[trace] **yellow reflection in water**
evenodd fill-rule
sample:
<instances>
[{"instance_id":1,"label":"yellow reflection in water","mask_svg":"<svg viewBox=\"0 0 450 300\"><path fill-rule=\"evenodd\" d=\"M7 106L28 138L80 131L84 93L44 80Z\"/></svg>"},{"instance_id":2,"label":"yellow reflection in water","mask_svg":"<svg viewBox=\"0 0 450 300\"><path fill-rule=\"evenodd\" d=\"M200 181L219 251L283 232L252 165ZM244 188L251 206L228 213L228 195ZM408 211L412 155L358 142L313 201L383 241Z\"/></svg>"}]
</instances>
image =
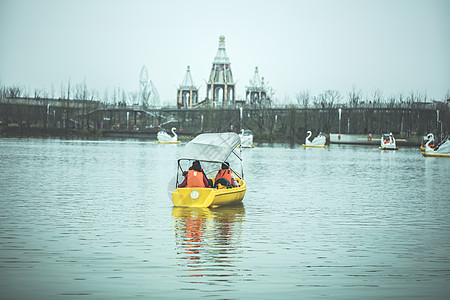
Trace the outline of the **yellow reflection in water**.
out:
<instances>
[{"instance_id":1,"label":"yellow reflection in water","mask_svg":"<svg viewBox=\"0 0 450 300\"><path fill-rule=\"evenodd\" d=\"M242 259L241 246L242 222L244 221L245 211L243 204L232 206L225 206L211 209L205 208L173 207L172 217L173 216L175 236L178 264L181 269L180 277L203 277L204 280L211 281L215 284L219 281L227 281L223 277L234 276L239 276L238 267L239 263Z\"/></svg>"}]
</instances>

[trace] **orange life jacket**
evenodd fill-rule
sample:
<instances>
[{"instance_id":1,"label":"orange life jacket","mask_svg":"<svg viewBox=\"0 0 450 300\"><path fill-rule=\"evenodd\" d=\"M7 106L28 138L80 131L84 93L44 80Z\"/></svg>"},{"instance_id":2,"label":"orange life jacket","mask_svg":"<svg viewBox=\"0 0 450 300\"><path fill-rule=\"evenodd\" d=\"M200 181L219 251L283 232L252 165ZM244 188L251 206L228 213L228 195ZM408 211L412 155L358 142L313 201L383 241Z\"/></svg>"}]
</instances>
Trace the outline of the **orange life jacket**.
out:
<instances>
[{"instance_id":1,"label":"orange life jacket","mask_svg":"<svg viewBox=\"0 0 450 300\"><path fill-rule=\"evenodd\" d=\"M232 171L229 169L222 169L220 170L219 170L216 176L215 181L216 181L220 178L222 178L227 179L230 183L231 185L231 177Z\"/></svg>"},{"instance_id":2,"label":"orange life jacket","mask_svg":"<svg viewBox=\"0 0 450 300\"><path fill-rule=\"evenodd\" d=\"M187 182L186 186L189 187L205 187L205 185L203 181L203 173L195 170L189 170L187 176Z\"/></svg>"}]
</instances>

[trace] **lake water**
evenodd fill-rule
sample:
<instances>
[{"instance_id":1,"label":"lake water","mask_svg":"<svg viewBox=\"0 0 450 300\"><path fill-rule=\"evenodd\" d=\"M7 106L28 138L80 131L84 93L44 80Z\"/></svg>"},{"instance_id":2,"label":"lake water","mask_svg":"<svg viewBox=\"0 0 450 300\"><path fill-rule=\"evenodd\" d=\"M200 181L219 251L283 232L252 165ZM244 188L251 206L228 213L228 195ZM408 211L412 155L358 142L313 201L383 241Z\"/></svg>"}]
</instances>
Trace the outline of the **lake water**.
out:
<instances>
[{"instance_id":1,"label":"lake water","mask_svg":"<svg viewBox=\"0 0 450 300\"><path fill-rule=\"evenodd\" d=\"M245 176L248 188L242 205L212 209L174 208L168 194L176 169L176 157L183 145L162 145L149 141L75 141L44 139L0 139L0 290L2 299L297 299L449 299L450 292L450 158L422 158L419 148L401 148L397 151L380 151L377 147L332 145L326 149L303 149L297 145L259 145L253 149L243 149Z\"/></svg>"}]
</instances>

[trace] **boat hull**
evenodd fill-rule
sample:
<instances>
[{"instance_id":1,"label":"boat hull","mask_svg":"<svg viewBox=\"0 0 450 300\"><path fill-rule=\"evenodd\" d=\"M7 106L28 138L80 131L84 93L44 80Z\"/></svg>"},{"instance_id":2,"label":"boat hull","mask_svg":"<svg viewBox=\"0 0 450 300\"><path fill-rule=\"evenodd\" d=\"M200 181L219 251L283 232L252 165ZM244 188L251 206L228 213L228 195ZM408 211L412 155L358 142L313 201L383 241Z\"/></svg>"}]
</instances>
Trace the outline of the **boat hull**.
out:
<instances>
[{"instance_id":1,"label":"boat hull","mask_svg":"<svg viewBox=\"0 0 450 300\"><path fill-rule=\"evenodd\" d=\"M241 147L244 148L251 148L255 147L253 145L253 137L250 138L246 137L241 137Z\"/></svg>"},{"instance_id":2,"label":"boat hull","mask_svg":"<svg viewBox=\"0 0 450 300\"><path fill-rule=\"evenodd\" d=\"M422 152L422 155L426 157L450 157L450 153L434 153L426 152Z\"/></svg>"},{"instance_id":3,"label":"boat hull","mask_svg":"<svg viewBox=\"0 0 450 300\"><path fill-rule=\"evenodd\" d=\"M241 186L234 188L225 189L205 188L179 188L172 192L172 198L174 206L179 207L214 207L228 205L237 203L241 202L245 195L246 189L246 185L244 180L241 180Z\"/></svg>"},{"instance_id":4,"label":"boat hull","mask_svg":"<svg viewBox=\"0 0 450 300\"><path fill-rule=\"evenodd\" d=\"M379 147L380 150L397 150L400 148L396 147Z\"/></svg>"},{"instance_id":5,"label":"boat hull","mask_svg":"<svg viewBox=\"0 0 450 300\"><path fill-rule=\"evenodd\" d=\"M317 148L325 148L329 146L327 145L316 145L302 144L302 146L306 148L306 147Z\"/></svg>"},{"instance_id":6,"label":"boat hull","mask_svg":"<svg viewBox=\"0 0 450 300\"><path fill-rule=\"evenodd\" d=\"M178 144L181 142L179 141L155 141L155 143L164 144Z\"/></svg>"}]
</instances>

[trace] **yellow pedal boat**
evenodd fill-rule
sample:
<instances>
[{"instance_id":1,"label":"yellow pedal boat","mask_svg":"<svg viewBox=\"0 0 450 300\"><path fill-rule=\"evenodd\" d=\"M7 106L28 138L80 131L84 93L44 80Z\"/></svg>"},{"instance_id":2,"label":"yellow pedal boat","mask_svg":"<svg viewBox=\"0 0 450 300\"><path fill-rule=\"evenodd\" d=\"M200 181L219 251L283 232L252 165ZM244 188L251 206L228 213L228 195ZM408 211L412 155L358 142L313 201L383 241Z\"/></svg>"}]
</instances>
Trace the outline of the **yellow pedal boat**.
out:
<instances>
[{"instance_id":1,"label":"yellow pedal boat","mask_svg":"<svg viewBox=\"0 0 450 300\"><path fill-rule=\"evenodd\" d=\"M184 148L178 160L178 166L176 182L176 188L172 193L173 205L177 207L215 207L238 203L244 198L247 187L243 177L241 148L239 147L240 143L240 137L235 133L207 133L199 135L187 144ZM213 187L183 187L179 188L178 185L184 178L183 174L195 159L199 161L207 172L206 174ZM239 186L226 188L226 185L222 186L219 182L215 182L215 176L222 163L227 161L231 163L233 173ZM240 170L236 169L240 166Z\"/></svg>"}]
</instances>

